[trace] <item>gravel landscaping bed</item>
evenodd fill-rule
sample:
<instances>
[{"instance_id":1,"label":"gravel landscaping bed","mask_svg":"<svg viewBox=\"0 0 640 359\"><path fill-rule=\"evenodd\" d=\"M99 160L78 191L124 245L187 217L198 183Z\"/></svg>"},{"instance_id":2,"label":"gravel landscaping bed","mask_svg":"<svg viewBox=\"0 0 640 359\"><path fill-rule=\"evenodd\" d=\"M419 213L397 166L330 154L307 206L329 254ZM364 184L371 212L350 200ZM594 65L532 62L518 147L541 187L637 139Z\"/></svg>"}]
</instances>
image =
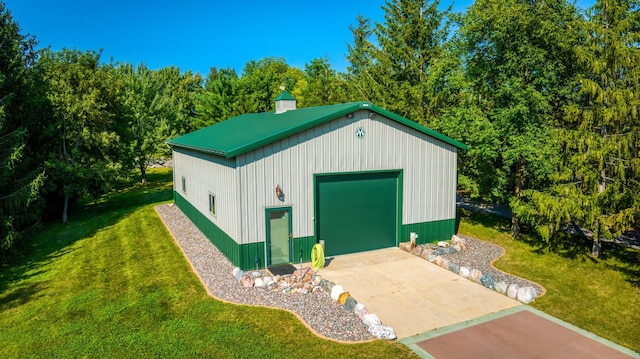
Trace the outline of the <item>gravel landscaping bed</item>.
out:
<instances>
[{"instance_id":1,"label":"gravel landscaping bed","mask_svg":"<svg viewBox=\"0 0 640 359\"><path fill-rule=\"evenodd\" d=\"M458 235L459 237L464 238L466 242L466 249L453 254L444 254L442 257L461 266L465 266L471 269L473 268L477 269L486 275L489 274L493 276L496 282L503 281L516 284L520 287L530 286L536 289L538 295L544 293L544 289L538 284L501 271L491 266L491 261L503 255L504 251L501 247L494 244L471 237Z\"/></svg>"},{"instance_id":2,"label":"gravel landscaping bed","mask_svg":"<svg viewBox=\"0 0 640 359\"><path fill-rule=\"evenodd\" d=\"M320 335L331 339L343 341L362 341L374 339L358 315L331 299L330 294L322 291L304 294L296 293L283 293L262 288L245 288L236 282L232 272L234 266L193 224L176 206L168 205L159 205L155 209L167 226L212 295L220 299L235 303L265 306L286 309L295 313L314 330Z\"/></svg>"}]
</instances>

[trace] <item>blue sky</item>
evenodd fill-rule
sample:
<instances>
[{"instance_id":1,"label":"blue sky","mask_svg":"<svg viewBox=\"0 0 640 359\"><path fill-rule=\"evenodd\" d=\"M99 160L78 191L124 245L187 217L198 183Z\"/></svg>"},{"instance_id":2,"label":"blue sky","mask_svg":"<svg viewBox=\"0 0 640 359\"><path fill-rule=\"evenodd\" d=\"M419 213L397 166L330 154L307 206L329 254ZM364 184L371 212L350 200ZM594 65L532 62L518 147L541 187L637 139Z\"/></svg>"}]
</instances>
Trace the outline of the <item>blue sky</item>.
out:
<instances>
[{"instance_id":1,"label":"blue sky","mask_svg":"<svg viewBox=\"0 0 640 359\"><path fill-rule=\"evenodd\" d=\"M302 68L314 58L326 56L337 71L345 71L347 63L344 57L347 51L346 44L353 40L348 26L354 23L358 13L382 23L384 0L357 0L293 1L289 0L271 1L246 0L241 2L213 0L156 0L152 1L132 0L114 0L106 1L84 0L3 0L21 27L23 33L35 35L41 47L51 46L54 51L64 47L82 50L103 50L103 60L108 61L111 57L115 62L146 63L152 70L172 65L206 75L211 67L233 67L240 73L246 62L271 56L284 57L289 65ZM473 0L455 1L454 11L463 11ZM451 1L442 0L441 5L446 7Z\"/></svg>"}]
</instances>

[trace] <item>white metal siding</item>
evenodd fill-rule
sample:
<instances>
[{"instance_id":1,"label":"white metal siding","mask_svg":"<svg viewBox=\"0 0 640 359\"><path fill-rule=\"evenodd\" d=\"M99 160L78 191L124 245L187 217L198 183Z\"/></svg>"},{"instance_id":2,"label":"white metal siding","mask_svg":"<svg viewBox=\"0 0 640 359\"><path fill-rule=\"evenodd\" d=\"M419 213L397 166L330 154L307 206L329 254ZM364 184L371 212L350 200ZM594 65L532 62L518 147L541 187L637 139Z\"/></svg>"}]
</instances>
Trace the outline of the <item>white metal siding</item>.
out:
<instances>
[{"instance_id":1,"label":"white metal siding","mask_svg":"<svg viewBox=\"0 0 640 359\"><path fill-rule=\"evenodd\" d=\"M173 153L174 167L174 190L186 199L199 211L232 238L239 239L240 221L238 208L239 204L239 197L235 167L235 160L221 157L194 152L174 147ZM209 193L215 194L216 216L212 215L209 211ZM187 185L186 195L182 190L182 176L186 177Z\"/></svg>"},{"instance_id":2,"label":"white metal siding","mask_svg":"<svg viewBox=\"0 0 640 359\"><path fill-rule=\"evenodd\" d=\"M369 110L360 110L350 119L343 117L239 156L237 162L240 179L239 187L243 189L241 204L243 243L265 241L265 231L264 208L291 206L293 211L293 235L297 237L314 236L314 199L313 174L389 170L403 170L403 224L417 223L455 218L456 163L457 148L380 115L369 118ZM275 188L279 183L285 195L284 203L275 196ZM355 135L357 127L362 127L366 133L364 139L357 139Z\"/></svg>"}]
</instances>

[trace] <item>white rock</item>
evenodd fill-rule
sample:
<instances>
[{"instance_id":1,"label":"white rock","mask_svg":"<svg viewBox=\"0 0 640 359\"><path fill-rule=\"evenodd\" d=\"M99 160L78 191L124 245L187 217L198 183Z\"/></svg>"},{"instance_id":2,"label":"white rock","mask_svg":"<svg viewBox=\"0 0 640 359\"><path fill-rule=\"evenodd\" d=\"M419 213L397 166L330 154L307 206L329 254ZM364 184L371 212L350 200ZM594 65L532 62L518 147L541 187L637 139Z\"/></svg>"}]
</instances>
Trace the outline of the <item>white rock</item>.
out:
<instances>
[{"instance_id":1,"label":"white rock","mask_svg":"<svg viewBox=\"0 0 640 359\"><path fill-rule=\"evenodd\" d=\"M366 314L362 317L363 323L369 327L376 325L380 325L382 324L379 318L376 314L372 313L367 313L369 314Z\"/></svg>"},{"instance_id":2,"label":"white rock","mask_svg":"<svg viewBox=\"0 0 640 359\"><path fill-rule=\"evenodd\" d=\"M462 251L462 246L459 244L454 244L452 247L458 252Z\"/></svg>"},{"instance_id":3,"label":"white rock","mask_svg":"<svg viewBox=\"0 0 640 359\"><path fill-rule=\"evenodd\" d=\"M447 247L451 244L449 242L443 241L439 241L438 243L437 241L437 246L443 247Z\"/></svg>"},{"instance_id":4,"label":"white rock","mask_svg":"<svg viewBox=\"0 0 640 359\"><path fill-rule=\"evenodd\" d=\"M266 286L267 284L267 286L273 283L274 283L274 281L272 277L266 276L262 278L263 281Z\"/></svg>"},{"instance_id":5,"label":"white rock","mask_svg":"<svg viewBox=\"0 0 640 359\"><path fill-rule=\"evenodd\" d=\"M341 293L342 294L344 292L344 288L340 285L334 285L331 291L330 295L333 300L337 301Z\"/></svg>"},{"instance_id":6,"label":"white rock","mask_svg":"<svg viewBox=\"0 0 640 359\"><path fill-rule=\"evenodd\" d=\"M525 304L527 304L531 302L535 299L536 295L536 290L532 287L527 286L529 287L522 287L518 289L517 294L517 300Z\"/></svg>"},{"instance_id":7,"label":"white rock","mask_svg":"<svg viewBox=\"0 0 640 359\"><path fill-rule=\"evenodd\" d=\"M474 269L471 270L470 279L475 282L480 282L480 279L482 275L482 272L479 270L474 268Z\"/></svg>"},{"instance_id":8,"label":"white rock","mask_svg":"<svg viewBox=\"0 0 640 359\"><path fill-rule=\"evenodd\" d=\"M501 281L496 283L495 283L494 287L495 291L501 294L506 294L508 286L508 283L505 281Z\"/></svg>"},{"instance_id":9,"label":"white rock","mask_svg":"<svg viewBox=\"0 0 640 359\"><path fill-rule=\"evenodd\" d=\"M252 277L255 278L260 277L262 276L260 272L256 271L252 272Z\"/></svg>"},{"instance_id":10,"label":"white rock","mask_svg":"<svg viewBox=\"0 0 640 359\"><path fill-rule=\"evenodd\" d=\"M516 283L512 283L508 286L507 291L507 296L509 296L511 298L516 299L519 287Z\"/></svg>"},{"instance_id":11,"label":"white rock","mask_svg":"<svg viewBox=\"0 0 640 359\"><path fill-rule=\"evenodd\" d=\"M265 283L262 278L255 278L254 282L254 286L257 287L264 287L265 285Z\"/></svg>"},{"instance_id":12,"label":"white rock","mask_svg":"<svg viewBox=\"0 0 640 359\"><path fill-rule=\"evenodd\" d=\"M365 305L362 303L357 303L354 309L354 313L357 315L359 315L362 310L365 309Z\"/></svg>"},{"instance_id":13,"label":"white rock","mask_svg":"<svg viewBox=\"0 0 640 359\"><path fill-rule=\"evenodd\" d=\"M471 272L469 268L464 266L461 266L459 270L459 275L465 278L469 279L471 275Z\"/></svg>"},{"instance_id":14,"label":"white rock","mask_svg":"<svg viewBox=\"0 0 640 359\"><path fill-rule=\"evenodd\" d=\"M318 275L315 275L313 278L313 282L315 285L319 285L321 283L322 279L322 277Z\"/></svg>"},{"instance_id":15,"label":"white rock","mask_svg":"<svg viewBox=\"0 0 640 359\"><path fill-rule=\"evenodd\" d=\"M236 274L240 271L240 268L238 267L234 267L232 271L232 274L235 278Z\"/></svg>"},{"instance_id":16,"label":"white rock","mask_svg":"<svg viewBox=\"0 0 640 359\"><path fill-rule=\"evenodd\" d=\"M373 335L379 339L393 340L397 338L397 337L394 331L391 327L384 325L379 324L381 325L374 325L369 327L369 332Z\"/></svg>"}]
</instances>

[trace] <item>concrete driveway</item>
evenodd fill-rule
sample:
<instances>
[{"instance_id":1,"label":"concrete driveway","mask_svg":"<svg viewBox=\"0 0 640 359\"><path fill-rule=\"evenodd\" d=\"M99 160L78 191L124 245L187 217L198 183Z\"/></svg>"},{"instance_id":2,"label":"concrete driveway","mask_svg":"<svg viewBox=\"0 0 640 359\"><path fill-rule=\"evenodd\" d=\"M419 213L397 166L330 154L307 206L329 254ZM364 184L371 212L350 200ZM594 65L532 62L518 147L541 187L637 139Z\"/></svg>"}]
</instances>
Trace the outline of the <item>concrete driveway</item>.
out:
<instances>
[{"instance_id":1,"label":"concrete driveway","mask_svg":"<svg viewBox=\"0 0 640 359\"><path fill-rule=\"evenodd\" d=\"M418 257L396 248L389 248L380 250L343 255L327 258L325 267L317 273L324 278L342 286L357 301L365 304L369 311L378 315L383 324L391 326L399 339L406 338L435 329L444 327L522 305L517 301L493 291Z\"/></svg>"}]
</instances>

